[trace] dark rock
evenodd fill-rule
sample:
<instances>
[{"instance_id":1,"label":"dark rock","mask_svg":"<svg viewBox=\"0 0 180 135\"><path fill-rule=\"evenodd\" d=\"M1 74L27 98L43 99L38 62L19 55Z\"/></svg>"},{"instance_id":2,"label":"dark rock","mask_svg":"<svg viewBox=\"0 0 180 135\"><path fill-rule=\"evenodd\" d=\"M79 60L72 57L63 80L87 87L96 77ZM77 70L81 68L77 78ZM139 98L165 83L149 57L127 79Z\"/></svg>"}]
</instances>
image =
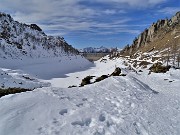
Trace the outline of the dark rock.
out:
<instances>
[{"instance_id":1,"label":"dark rock","mask_svg":"<svg viewBox=\"0 0 180 135\"><path fill-rule=\"evenodd\" d=\"M120 74L120 76L126 76L126 74Z\"/></svg>"},{"instance_id":2,"label":"dark rock","mask_svg":"<svg viewBox=\"0 0 180 135\"><path fill-rule=\"evenodd\" d=\"M99 82L109 77L108 75L103 75L100 77L96 78L95 82Z\"/></svg>"},{"instance_id":3,"label":"dark rock","mask_svg":"<svg viewBox=\"0 0 180 135\"><path fill-rule=\"evenodd\" d=\"M42 29L38 26L35 24L31 24L30 27L35 30L42 31Z\"/></svg>"},{"instance_id":4,"label":"dark rock","mask_svg":"<svg viewBox=\"0 0 180 135\"><path fill-rule=\"evenodd\" d=\"M31 89L18 88L14 88L2 89L0 87L0 97L10 94L21 93L21 92L32 91Z\"/></svg>"},{"instance_id":5,"label":"dark rock","mask_svg":"<svg viewBox=\"0 0 180 135\"><path fill-rule=\"evenodd\" d=\"M168 70L169 72L170 66L163 66L162 63L159 62L154 64L148 69L152 72L157 73L166 73Z\"/></svg>"},{"instance_id":6,"label":"dark rock","mask_svg":"<svg viewBox=\"0 0 180 135\"><path fill-rule=\"evenodd\" d=\"M113 73L112 72L111 76L119 76L121 74L121 70L118 66Z\"/></svg>"},{"instance_id":7,"label":"dark rock","mask_svg":"<svg viewBox=\"0 0 180 135\"><path fill-rule=\"evenodd\" d=\"M139 67L143 66L144 67L152 63L146 61L142 61L139 63Z\"/></svg>"},{"instance_id":8,"label":"dark rock","mask_svg":"<svg viewBox=\"0 0 180 135\"><path fill-rule=\"evenodd\" d=\"M94 77L92 76L89 76L85 77L83 80L82 78L81 86L88 85L86 84L91 84L90 80Z\"/></svg>"},{"instance_id":9,"label":"dark rock","mask_svg":"<svg viewBox=\"0 0 180 135\"><path fill-rule=\"evenodd\" d=\"M73 85L68 87L69 88L78 87L74 85Z\"/></svg>"}]
</instances>

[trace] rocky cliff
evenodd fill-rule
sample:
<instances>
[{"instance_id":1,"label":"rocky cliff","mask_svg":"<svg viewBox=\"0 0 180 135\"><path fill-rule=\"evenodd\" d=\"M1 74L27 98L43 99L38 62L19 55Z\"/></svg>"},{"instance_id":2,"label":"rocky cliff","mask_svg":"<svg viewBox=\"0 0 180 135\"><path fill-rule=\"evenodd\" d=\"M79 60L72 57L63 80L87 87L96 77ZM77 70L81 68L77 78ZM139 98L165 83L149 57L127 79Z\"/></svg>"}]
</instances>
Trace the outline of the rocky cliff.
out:
<instances>
[{"instance_id":1,"label":"rocky cliff","mask_svg":"<svg viewBox=\"0 0 180 135\"><path fill-rule=\"evenodd\" d=\"M161 51L171 45L171 47L174 43L175 45L175 40L178 40L176 43L180 40L175 38L176 36L180 35L180 12L178 12L170 19L165 19L159 20L155 23L152 24L149 28L144 30L138 37L134 39L133 43L129 46L130 45L125 46L125 47L121 52L122 55L132 55L139 51L145 52L146 51L152 50L152 49Z\"/></svg>"}]
</instances>

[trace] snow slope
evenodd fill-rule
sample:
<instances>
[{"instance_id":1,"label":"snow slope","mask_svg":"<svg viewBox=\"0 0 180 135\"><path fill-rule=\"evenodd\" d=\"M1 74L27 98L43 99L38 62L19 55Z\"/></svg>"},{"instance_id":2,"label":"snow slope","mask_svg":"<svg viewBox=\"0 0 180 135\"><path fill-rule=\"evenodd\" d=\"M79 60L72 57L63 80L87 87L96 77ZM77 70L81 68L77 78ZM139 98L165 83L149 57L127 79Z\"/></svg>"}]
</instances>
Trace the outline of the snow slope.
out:
<instances>
[{"instance_id":1,"label":"snow slope","mask_svg":"<svg viewBox=\"0 0 180 135\"><path fill-rule=\"evenodd\" d=\"M66 77L66 75L65 74L73 72L80 70L84 70L89 67L94 65L83 57L79 55L74 56L74 55L71 56L66 56L47 58L37 58L35 59L27 58L20 60L14 60L10 59L2 60L0 62L1 67L15 70L21 70L26 73L31 74L31 75L40 79L46 79L44 80L60 77Z\"/></svg>"},{"instance_id":2,"label":"snow slope","mask_svg":"<svg viewBox=\"0 0 180 135\"><path fill-rule=\"evenodd\" d=\"M132 78L114 77L106 80L95 85L79 88L67 89L47 88L39 89L33 92L29 92L21 94L17 94L11 97L5 97L1 99L0 113L1 119L0 134L5 135L15 134L19 135L23 134L30 135L41 134L46 135L81 134L85 135L90 134L110 134L108 135L117 134L145 134L151 134L149 135L158 134L180 134L179 125L180 119L179 96L175 97L167 96L161 93L157 93L141 82L137 83L138 80L133 80Z\"/></svg>"},{"instance_id":3,"label":"snow slope","mask_svg":"<svg viewBox=\"0 0 180 135\"><path fill-rule=\"evenodd\" d=\"M2 74L0 77L0 88L14 87L31 88L35 88L49 85L49 83L44 82L40 79L48 80L53 78L62 77L66 77L65 74L81 70L84 70L89 67L94 65L91 63L82 56L78 55L78 51L66 42L63 37L59 37L47 36L36 24L26 25L28 24L23 24L13 20L13 19L10 15L0 12L0 74ZM28 80L24 78L24 74L28 74L28 77L35 79Z\"/></svg>"},{"instance_id":4,"label":"snow slope","mask_svg":"<svg viewBox=\"0 0 180 135\"><path fill-rule=\"evenodd\" d=\"M123 60L118 59L110 60L109 61L109 56L105 56L99 60L94 62L94 65L89 67L88 70L80 71L73 73L75 72L72 72L65 75L68 77L64 78L54 78L46 81L49 82L50 82L52 86L53 87L68 88L68 87L73 85L75 86L79 86L80 82L81 84L82 79L86 77L87 76L94 76L94 79L101 76L101 75L105 75L110 74L114 71L117 66L122 66L120 67L125 68L125 66L123 66Z\"/></svg>"},{"instance_id":5,"label":"snow slope","mask_svg":"<svg viewBox=\"0 0 180 135\"><path fill-rule=\"evenodd\" d=\"M123 70L123 72L129 75L123 77L110 77L100 82L82 87L70 88L72 89L64 88L60 88L60 85L56 87L39 88L34 91L6 96L0 98L0 134L3 135L60 135L80 135L78 134L87 135L140 135L180 135L180 97L179 93L180 75L180 70L171 70L165 74L151 74L149 75L145 68L142 73L136 73L129 70L122 64L124 60L119 59L109 60L102 62L98 61L93 67L84 71L71 74L67 74L69 77L69 84L66 85L72 84L73 79L78 85L79 81L75 81L80 74L89 74L98 76L102 74L106 74L114 70L116 66L120 66ZM62 86L64 82L59 81Z\"/></svg>"},{"instance_id":6,"label":"snow slope","mask_svg":"<svg viewBox=\"0 0 180 135\"><path fill-rule=\"evenodd\" d=\"M47 82L47 83L44 82L39 79L36 78L28 74L18 70L14 70L8 69L0 68L0 88L15 88L13 87L18 88L23 88L32 89L37 88L50 86L51 84Z\"/></svg>"},{"instance_id":7,"label":"snow slope","mask_svg":"<svg viewBox=\"0 0 180 135\"><path fill-rule=\"evenodd\" d=\"M77 55L78 56L69 56L50 58L42 58L34 59L28 58L21 60L15 60L10 59L2 60L0 62L1 67L0 70L0 88L16 87L32 89L37 88L48 86L51 86L51 84L49 80L61 77L62 78L63 78L67 77L67 73L75 72L85 70L94 65L94 64L90 62L82 57ZM65 84L59 83L63 86Z\"/></svg>"},{"instance_id":8,"label":"snow slope","mask_svg":"<svg viewBox=\"0 0 180 135\"><path fill-rule=\"evenodd\" d=\"M55 37L51 36L47 36L36 24L26 25L28 24L23 24L13 20L13 19L10 15L3 13L0 12L0 59L10 59L8 58L14 59L33 58L37 58L60 57L66 55L75 55L79 52L75 49L65 41L63 37L59 37L59 36Z\"/></svg>"}]
</instances>

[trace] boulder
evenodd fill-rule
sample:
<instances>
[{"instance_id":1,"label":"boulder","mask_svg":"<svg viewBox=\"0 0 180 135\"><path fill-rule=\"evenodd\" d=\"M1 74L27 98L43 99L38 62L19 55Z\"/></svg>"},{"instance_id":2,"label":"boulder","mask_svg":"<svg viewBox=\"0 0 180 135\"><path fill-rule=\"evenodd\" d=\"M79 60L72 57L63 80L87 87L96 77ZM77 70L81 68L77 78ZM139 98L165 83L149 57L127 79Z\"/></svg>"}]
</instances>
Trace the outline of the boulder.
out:
<instances>
[{"instance_id":1,"label":"boulder","mask_svg":"<svg viewBox=\"0 0 180 135\"><path fill-rule=\"evenodd\" d=\"M85 77L83 80L82 78L81 86L88 85L86 84L91 84L91 81L90 80L94 77L92 76L89 76Z\"/></svg>"},{"instance_id":2,"label":"boulder","mask_svg":"<svg viewBox=\"0 0 180 135\"><path fill-rule=\"evenodd\" d=\"M148 69L152 72L157 73L166 73L168 70L169 72L170 66L163 66L162 63L159 62L154 64Z\"/></svg>"},{"instance_id":3,"label":"boulder","mask_svg":"<svg viewBox=\"0 0 180 135\"><path fill-rule=\"evenodd\" d=\"M33 29L40 31L42 31L42 29L38 26L36 24L32 24L29 26Z\"/></svg>"},{"instance_id":4,"label":"boulder","mask_svg":"<svg viewBox=\"0 0 180 135\"><path fill-rule=\"evenodd\" d=\"M103 75L100 77L96 78L95 82L99 82L109 77L108 75Z\"/></svg>"},{"instance_id":5,"label":"boulder","mask_svg":"<svg viewBox=\"0 0 180 135\"><path fill-rule=\"evenodd\" d=\"M116 67L115 71L110 75L113 76L119 76L121 73L121 69L118 67Z\"/></svg>"}]
</instances>

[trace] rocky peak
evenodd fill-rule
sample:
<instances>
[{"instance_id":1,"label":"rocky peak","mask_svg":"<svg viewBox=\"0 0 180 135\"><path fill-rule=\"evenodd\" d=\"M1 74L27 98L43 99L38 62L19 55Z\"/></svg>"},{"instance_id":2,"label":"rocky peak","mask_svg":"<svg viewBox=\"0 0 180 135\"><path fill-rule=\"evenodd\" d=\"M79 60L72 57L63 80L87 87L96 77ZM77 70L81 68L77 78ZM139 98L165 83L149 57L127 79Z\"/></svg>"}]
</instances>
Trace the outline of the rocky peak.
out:
<instances>
[{"instance_id":1,"label":"rocky peak","mask_svg":"<svg viewBox=\"0 0 180 135\"><path fill-rule=\"evenodd\" d=\"M14 21L12 17L8 14L7 14L0 12L0 22L7 23L9 21L10 22Z\"/></svg>"},{"instance_id":2,"label":"rocky peak","mask_svg":"<svg viewBox=\"0 0 180 135\"><path fill-rule=\"evenodd\" d=\"M31 24L30 27L35 30L42 31L42 30L39 26L35 24Z\"/></svg>"},{"instance_id":3,"label":"rocky peak","mask_svg":"<svg viewBox=\"0 0 180 135\"><path fill-rule=\"evenodd\" d=\"M7 18L12 19L10 15L8 14L6 14L2 12L0 12L0 18L5 17L9 17Z\"/></svg>"}]
</instances>

